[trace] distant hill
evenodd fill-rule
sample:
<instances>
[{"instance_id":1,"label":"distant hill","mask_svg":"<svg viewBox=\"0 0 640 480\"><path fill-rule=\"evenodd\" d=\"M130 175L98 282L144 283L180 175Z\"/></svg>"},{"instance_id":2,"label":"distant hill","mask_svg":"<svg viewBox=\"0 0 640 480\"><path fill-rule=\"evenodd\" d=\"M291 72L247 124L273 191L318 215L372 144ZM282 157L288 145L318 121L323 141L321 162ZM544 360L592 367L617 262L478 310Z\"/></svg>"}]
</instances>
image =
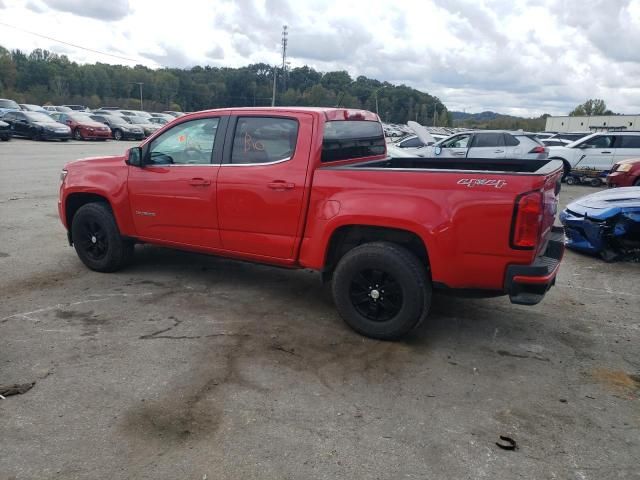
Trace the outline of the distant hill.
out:
<instances>
[{"instance_id":1,"label":"distant hill","mask_svg":"<svg viewBox=\"0 0 640 480\"><path fill-rule=\"evenodd\" d=\"M491 121L502 115L492 111L486 111L479 113L469 113L457 111L451 111L453 121L461 121L465 120L480 121Z\"/></svg>"},{"instance_id":2,"label":"distant hill","mask_svg":"<svg viewBox=\"0 0 640 480\"><path fill-rule=\"evenodd\" d=\"M450 112L452 118L453 126L457 127L487 129L505 129L510 130L521 129L529 131L540 131L545 128L546 116L542 116L537 118L526 118L500 114L492 111L486 111L479 113L470 113L455 111Z\"/></svg>"}]
</instances>

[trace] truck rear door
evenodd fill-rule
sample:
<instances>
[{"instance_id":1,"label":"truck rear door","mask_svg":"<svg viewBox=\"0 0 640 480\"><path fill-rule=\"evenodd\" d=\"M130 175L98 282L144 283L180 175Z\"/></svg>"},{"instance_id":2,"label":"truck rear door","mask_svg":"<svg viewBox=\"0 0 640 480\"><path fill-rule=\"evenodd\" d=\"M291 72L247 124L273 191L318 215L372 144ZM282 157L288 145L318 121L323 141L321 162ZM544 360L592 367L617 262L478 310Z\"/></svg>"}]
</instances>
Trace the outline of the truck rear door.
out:
<instances>
[{"instance_id":1,"label":"truck rear door","mask_svg":"<svg viewBox=\"0 0 640 480\"><path fill-rule=\"evenodd\" d=\"M293 259L295 243L298 237L313 130L313 115L296 113L295 116L283 114L246 114L231 117L225 143L224 157L217 180L217 196L222 247L226 250L239 253L279 259Z\"/></svg>"}]
</instances>

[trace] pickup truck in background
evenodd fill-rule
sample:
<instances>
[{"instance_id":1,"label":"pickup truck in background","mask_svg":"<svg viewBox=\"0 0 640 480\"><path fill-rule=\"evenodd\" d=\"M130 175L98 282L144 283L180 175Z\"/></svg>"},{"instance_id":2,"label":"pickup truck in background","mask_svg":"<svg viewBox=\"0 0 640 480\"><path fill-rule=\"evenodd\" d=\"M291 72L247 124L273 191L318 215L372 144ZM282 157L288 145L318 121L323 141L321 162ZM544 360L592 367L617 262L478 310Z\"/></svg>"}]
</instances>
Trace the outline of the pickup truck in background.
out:
<instances>
[{"instance_id":1,"label":"pickup truck in background","mask_svg":"<svg viewBox=\"0 0 640 480\"><path fill-rule=\"evenodd\" d=\"M79 257L88 268L102 272L117 271L131 259L137 242L293 268L318 270L330 285L338 312L353 329L367 336L382 339L398 338L416 327L428 314L433 289L480 293L487 296L508 295L513 303L536 305L554 283L564 249L562 230L554 226L563 163L546 159L388 158L380 118L367 111L332 108L230 108L183 115L122 156L86 159L68 163L62 170L58 212Z\"/></svg>"}]
</instances>

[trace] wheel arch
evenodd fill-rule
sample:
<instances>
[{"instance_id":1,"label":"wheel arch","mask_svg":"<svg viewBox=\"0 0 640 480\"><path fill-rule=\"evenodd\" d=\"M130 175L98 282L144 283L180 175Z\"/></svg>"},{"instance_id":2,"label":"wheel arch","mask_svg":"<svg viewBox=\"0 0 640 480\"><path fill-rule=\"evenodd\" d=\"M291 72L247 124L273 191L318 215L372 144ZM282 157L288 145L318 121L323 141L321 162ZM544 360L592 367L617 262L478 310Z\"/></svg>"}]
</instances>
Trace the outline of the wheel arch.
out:
<instances>
[{"instance_id":1,"label":"wheel arch","mask_svg":"<svg viewBox=\"0 0 640 480\"><path fill-rule=\"evenodd\" d=\"M362 224L350 224L337 227L331 234L325 252L322 274L324 281L330 280L339 261L347 252L360 245L373 242L384 241L400 245L413 253L425 267L428 276L430 277L430 265L428 248L422 238L414 232L404 229Z\"/></svg>"},{"instance_id":2,"label":"wheel arch","mask_svg":"<svg viewBox=\"0 0 640 480\"><path fill-rule=\"evenodd\" d=\"M65 203L65 222L70 233L71 231L71 226L75 215L81 207L89 203L102 203L106 205L113 214L113 209L107 197L96 193L80 192L68 194Z\"/></svg>"}]
</instances>

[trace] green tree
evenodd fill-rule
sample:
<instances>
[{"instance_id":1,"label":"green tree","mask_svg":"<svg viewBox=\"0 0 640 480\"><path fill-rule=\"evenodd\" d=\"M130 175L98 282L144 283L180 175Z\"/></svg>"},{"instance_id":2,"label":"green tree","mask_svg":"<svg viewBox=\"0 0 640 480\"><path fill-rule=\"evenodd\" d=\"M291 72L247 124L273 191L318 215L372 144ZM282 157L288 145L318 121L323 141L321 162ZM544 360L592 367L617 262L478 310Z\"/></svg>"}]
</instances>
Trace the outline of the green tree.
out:
<instances>
[{"instance_id":1,"label":"green tree","mask_svg":"<svg viewBox=\"0 0 640 480\"><path fill-rule=\"evenodd\" d=\"M590 99L578 106L568 115L573 116L590 116L603 115L607 110L606 104L604 100L600 99Z\"/></svg>"}]
</instances>

